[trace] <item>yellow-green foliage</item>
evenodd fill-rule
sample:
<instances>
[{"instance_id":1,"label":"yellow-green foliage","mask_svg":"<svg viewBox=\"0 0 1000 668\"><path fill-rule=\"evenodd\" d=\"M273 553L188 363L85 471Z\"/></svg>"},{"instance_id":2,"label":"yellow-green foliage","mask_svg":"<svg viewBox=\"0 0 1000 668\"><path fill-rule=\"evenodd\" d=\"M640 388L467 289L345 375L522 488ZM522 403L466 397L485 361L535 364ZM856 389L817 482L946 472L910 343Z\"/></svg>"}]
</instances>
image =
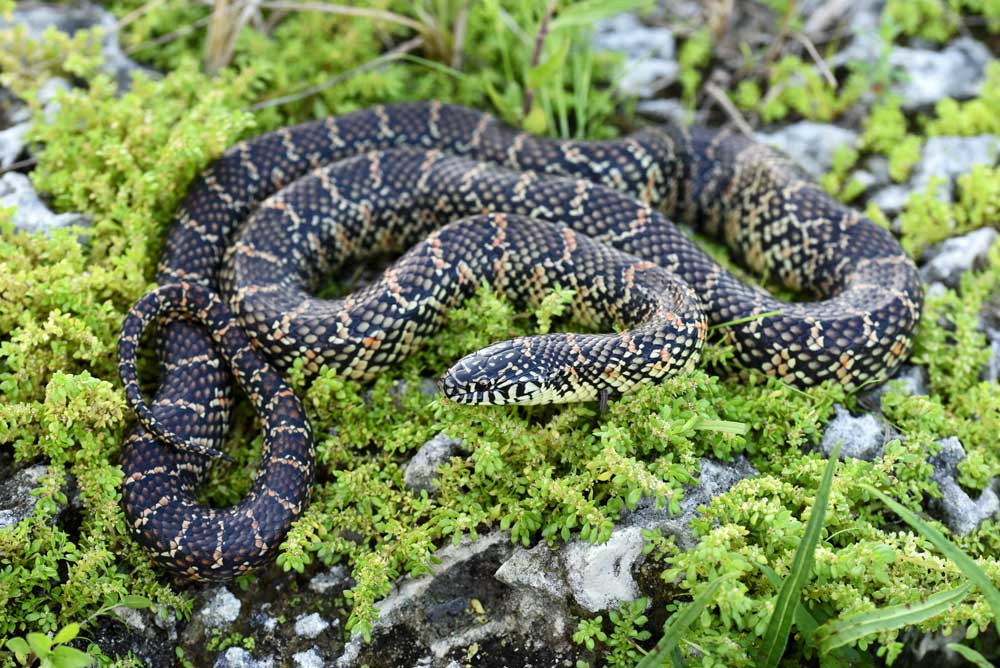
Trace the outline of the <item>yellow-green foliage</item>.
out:
<instances>
[{"instance_id":1,"label":"yellow-green foliage","mask_svg":"<svg viewBox=\"0 0 1000 668\"><path fill-rule=\"evenodd\" d=\"M806 62L796 56L784 56L769 69L768 82L769 90L777 91L777 95L770 95L760 107L761 117L766 121L772 121L785 117L791 111L811 120L829 121L854 104L869 87L869 83L863 75L853 71L842 85L836 88L823 78L811 62Z\"/></svg>"},{"instance_id":2,"label":"yellow-green foliage","mask_svg":"<svg viewBox=\"0 0 1000 668\"><path fill-rule=\"evenodd\" d=\"M692 34L681 46L678 56L678 63L680 67L679 77L682 87L684 101L689 106L694 106L694 97L702 78L701 69L707 66L711 59L712 53L712 39L710 30L703 28Z\"/></svg>"},{"instance_id":3,"label":"yellow-green foliage","mask_svg":"<svg viewBox=\"0 0 1000 668\"><path fill-rule=\"evenodd\" d=\"M101 62L101 49L100 34L96 29L82 30L70 37L50 26L44 32L41 40L33 40L24 25L17 25L0 33L0 83L16 94L29 100L33 97L33 88L52 76L89 78L95 74Z\"/></svg>"},{"instance_id":4,"label":"yellow-green foliage","mask_svg":"<svg viewBox=\"0 0 1000 668\"><path fill-rule=\"evenodd\" d=\"M874 107L864 122L864 130L861 140L863 148L871 152L885 154L889 160L889 175L895 182L903 181L908 178L913 167L919 159L923 141L919 136L909 133L907 120L901 108L899 97L890 94Z\"/></svg>"},{"instance_id":5,"label":"yellow-green foliage","mask_svg":"<svg viewBox=\"0 0 1000 668\"><path fill-rule=\"evenodd\" d=\"M935 117L927 123L926 130L929 135L954 135L969 136L983 134L1000 135L1000 62L993 61L987 67L985 80L982 85L980 96L967 102L958 102L950 98L946 98L938 102L935 107Z\"/></svg>"},{"instance_id":6,"label":"yellow-green foliage","mask_svg":"<svg viewBox=\"0 0 1000 668\"><path fill-rule=\"evenodd\" d=\"M955 201L951 203L940 200L937 193L938 182L934 179L923 191L912 193L899 217L903 246L912 255L917 256L930 245L952 236L966 233L987 225L996 223L1000 207L1000 168L992 168L977 164L970 172L959 177L957 181Z\"/></svg>"},{"instance_id":7,"label":"yellow-green foliage","mask_svg":"<svg viewBox=\"0 0 1000 668\"><path fill-rule=\"evenodd\" d=\"M128 418L114 363L115 341L124 311L148 287L163 230L187 183L208 162L251 126L251 118L239 109L243 87L235 78L226 86L210 86L204 77L188 67L155 82L137 80L132 92L118 98L107 78L93 78L90 89L62 96L61 110L50 123L36 125L31 136L45 145L32 178L51 192L57 205L88 213L94 224L86 229L55 230L51 236L15 234L6 220L0 238L0 445L11 447L18 461L44 461L49 467L40 484L34 515L0 538L0 635L51 631L67 623L84 620L133 594L143 594L183 614L191 603L158 582L148 560L128 536L119 503L122 474L117 461ZM69 531L51 520L66 506L69 475L77 482L78 525Z\"/></svg>"},{"instance_id":8,"label":"yellow-green foliage","mask_svg":"<svg viewBox=\"0 0 1000 668\"><path fill-rule=\"evenodd\" d=\"M227 146L251 132L371 104L432 97L484 106L484 94L507 120L555 134L597 137L613 134L614 100L604 87L615 60L589 52L581 24L604 11L597 3L560 3L537 66L530 64L542 9L520 1L470 3L462 64L454 69L448 31L424 31L430 50L380 69L355 74L315 94L274 106L260 106L368 62L413 31L393 22L293 11L269 33L249 26L236 41L231 68L212 78L198 72L208 6L171 0L150 4L123 28L122 39L133 46L182 31L179 37L135 52L168 72L161 81L138 80L120 99L107 78L93 77L93 37L48 37L41 46L8 34L0 65L18 93L30 98L44 77L64 73L87 78L89 87L62 97L60 113L31 133L42 147L32 179L61 208L86 212L94 221L88 229L55 231L50 237L13 234L8 221L0 230L0 441L20 463L46 462L33 517L0 534L0 638L82 624L139 594L184 615L191 602L158 582L148 560L127 534L119 504L121 441L130 418L114 369L114 344L124 310L149 287L164 229L192 177ZM354 571L349 628L368 633L379 601L398 574L427 572L440 544L502 527L518 542L607 539L622 511L647 497L674 512L705 455L725 460L744 454L762 473L714 500L694 528L703 542L690 554L650 534L650 553L663 570L670 610L678 609L718 574L731 574L737 585L720 589L681 651L703 665L751 666L776 593L760 566L787 574L824 462L811 451L836 403L854 404L838 387L798 391L751 373L742 378L706 369L731 358L732 350L711 344L695 372L615 401L604 416L590 405L527 409L459 407L428 398L420 387L462 354L502 337L549 329L567 295L556 294L528 319L484 289L427 349L366 388L324 372L306 389L298 369L292 372L314 424L322 476L311 505L282 546L278 566L293 572L342 560ZM857 492L855 482L874 484L914 508L938 493L927 458L938 438L958 434L969 455L960 467L962 484L978 490L1000 471L994 436L1000 427L1000 401L994 387L977 381L984 354L977 313L1000 276L997 260L988 271L965 279L959 291L929 300L914 356L931 371L932 396L885 395L884 413L901 435L876 462L845 461L839 471L807 601L814 614L825 618L921 598L959 579L955 568ZM806 60L780 58L764 80L744 82L733 97L747 109L767 99L763 114L832 118L857 99L867 82L886 80L882 69L856 70L834 90ZM903 214L903 242L913 254L942 237L996 220L1000 174L985 167L963 178L955 205L915 199ZM861 152L889 154L894 178L906 178L922 139L891 98L877 106L858 151L841 150L827 187L847 200L858 192L845 176ZM605 652L608 665L632 666L650 631L642 605L633 604L579 626L577 641ZM238 462L215 469L204 499L213 503L235 502L249 487L260 444L245 405L226 449ZM463 443L441 468L435 494L411 492L403 483L402 466L422 443L441 431ZM985 90L980 100L940 108L928 131L993 132L995 93ZM712 56L709 31L691 36L680 49L682 91L689 103ZM363 4L397 12L426 25L451 26L461 2L404 3ZM976 596L921 628L942 630L965 624L974 636L992 621ZM958 541L996 579L1000 538L993 523ZM897 632L875 638L888 661L898 653ZM253 638L220 634L211 647L252 646ZM788 661L811 660L813 650L805 640L789 648ZM77 481L72 522L53 521L69 504L70 477ZM771 2L792 26L795 3ZM141 4L130 0L116 6L123 15ZM559 76L549 76L561 57L569 64Z\"/></svg>"},{"instance_id":9,"label":"yellow-green foliage","mask_svg":"<svg viewBox=\"0 0 1000 668\"><path fill-rule=\"evenodd\" d=\"M956 32L961 24L962 14L981 14L991 32L1000 31L1000 5L993 0L888 0L883 15L885 19L898 26L904 34L938 42L944 42Z\"/></svg>"}]
</instances>

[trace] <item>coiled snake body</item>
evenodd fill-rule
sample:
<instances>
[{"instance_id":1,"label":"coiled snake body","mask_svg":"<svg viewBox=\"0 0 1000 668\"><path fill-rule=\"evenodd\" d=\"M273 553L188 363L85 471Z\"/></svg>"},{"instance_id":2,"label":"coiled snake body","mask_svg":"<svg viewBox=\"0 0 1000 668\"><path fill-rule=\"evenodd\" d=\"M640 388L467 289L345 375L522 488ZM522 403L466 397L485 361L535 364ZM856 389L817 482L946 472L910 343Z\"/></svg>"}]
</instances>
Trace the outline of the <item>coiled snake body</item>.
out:
<instances>
[{"instance_id":1,"label":"coiled snake body","mask_svg":"<svg viewBox=\"0 0 1000 668\"><path fill-rule=\"evenodd\" d=\"M738 135L699 129L649 128L619 140L592 142L546 140L511 130L491 116L468 109L431 102L375 108L272 132L234 146L194 182L167 236L157 280L162 286L139 301L124 324L118 353L126 392L140 419L124 444L124 505L135 535L165 568L195 579L227 579L268 562L306 502L313 475L312 437L300 403L278 375L300 357L310 375L329 364L349 378L368 379L400 360L440 325L445 314L486 280L520 304L533 304L558 284L575 288L575 318L598 327L632 327L607 335L554 335L496 344L457 363L441 382L445 395L462 402L523 403L589 399L677 372L692 363L708 324L722 324L740 362L800 387L833 379L852 389L890 375L909 352L923 297L916 269L890 234L828 196L788 161ZM193 492L225 435L231 400L231 385L213 338L261 416L265 437L260 471L250 495L236 506L217 510L199 505ZM820 301L784 303L735 279L668 222L668 216L725 241L733 256L749 268ZM377 282L344 299L324 301L311 296L319 276L372 255L407 248L423 239ZM147 407L135 381L134 354L144 326L163 315L160 335L161 387Z\"/></svg>"}]
</instances>

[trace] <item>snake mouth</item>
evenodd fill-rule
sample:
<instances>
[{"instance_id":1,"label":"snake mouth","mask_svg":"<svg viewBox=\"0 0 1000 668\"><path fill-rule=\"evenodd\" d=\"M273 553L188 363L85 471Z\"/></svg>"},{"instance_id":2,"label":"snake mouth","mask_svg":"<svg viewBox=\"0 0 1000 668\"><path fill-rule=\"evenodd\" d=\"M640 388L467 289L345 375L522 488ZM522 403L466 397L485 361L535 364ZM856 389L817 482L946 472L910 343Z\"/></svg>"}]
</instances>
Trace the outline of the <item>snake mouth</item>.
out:
<instances>
[{"instance_id":1,"label":"snake mouth","mask_svg":"<svg viewBox=\"0 0 1000 668\"><path fill-rule=\"evenodd\" d=\"M439 387L446 398L456 403L471 405L526 405L552 402L547 393L546 372L542 365L524 353L524 341L515 339L498 343L465 356L453 365L439 381Z\"/></svg>"},{"instance_id":2,"label":"snake mouth","mask_svg":"<svg viewBox=\"0 0 1000 668\"><path fill-rule=\"evenodd\" d=\"M455 382L447 373L439 382L439 387L446 398L455 403L467 405L526 405L548 403L538 392L540 388L535 383L528 381L503 388L471 389L467 385Z\"/></svg>"}]
</instances>

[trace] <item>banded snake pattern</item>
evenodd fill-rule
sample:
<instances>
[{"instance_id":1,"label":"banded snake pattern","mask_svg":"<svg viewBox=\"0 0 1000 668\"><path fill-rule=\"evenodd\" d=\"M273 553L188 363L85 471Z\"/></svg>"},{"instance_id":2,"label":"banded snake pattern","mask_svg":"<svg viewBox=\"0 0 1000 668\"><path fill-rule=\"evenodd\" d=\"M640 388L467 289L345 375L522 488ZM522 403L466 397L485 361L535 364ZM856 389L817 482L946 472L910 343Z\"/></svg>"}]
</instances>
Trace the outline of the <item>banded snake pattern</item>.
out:
<instances>
[{"instance_id":1,"label":"banded snake pattern","mask_svg":"<svg viewBox=\"0 0 1000 668\"><path fill-rule=\"evenodd\" d=\"M649 127L621 139L596 142L543 139L510 129L492 116L462 107L428 102L378 107L271 132L234 146L195 179L167 235L154 290L139 301L123 325L118 354L127 396L140 418L125 442L123 503L134 534L165 569L193 579L226 580L270 562L291 524L305 508L314 473L312 435L301 404L279 375L301 357L308 375L332 365L345 377L368 380L400 360L441 325L445 314L486 280L521 305L533 304L557 284L575 288L574 317L598 328L625 328L615 334L554 335L497 344L457 362L441 382L445 395L457 401L499 403L592 399L681 371L692 364L708 324L740 323L721 328L739 363L801 387L833 379L850 389L889 377L908 354L922 305L922 288L914 265L888 231L831 198L791 162L743 136L701 128ZM265 436L260 470L249 496L231 508L206 508L193 494L224 439L233 400L229 365L260 416ZM320 277L374 255L412 248L374 284L341 299L323 301L312 296ZM738 263L816 301L786 303L742 282L707 256L670 219L722 240ZM159 318L160 388L148 406L139 389L134 357L144 328Z\"/></svg>"}]
</instances>

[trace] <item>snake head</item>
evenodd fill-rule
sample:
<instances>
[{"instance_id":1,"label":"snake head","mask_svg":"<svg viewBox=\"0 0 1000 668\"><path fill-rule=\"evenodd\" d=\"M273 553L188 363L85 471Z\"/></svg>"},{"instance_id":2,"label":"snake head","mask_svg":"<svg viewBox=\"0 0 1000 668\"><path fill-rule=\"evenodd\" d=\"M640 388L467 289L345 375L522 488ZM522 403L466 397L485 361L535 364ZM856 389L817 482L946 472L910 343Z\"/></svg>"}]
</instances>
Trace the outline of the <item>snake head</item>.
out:
<instances>
[{"instance_id":1,"label":"snake head","mask_svg":"<svg viewBox=\"0 0 1000 668\"><path fill-rule=\"evenodd\" d=\"M442 392L449 400L463 404L497 405L508 404L528 405L554 402L551 370L545 356L539 355L532 344L542 337L523 337L497 343L463 357L448 370L439 382Z\"/></svg>"}]
</instances>

